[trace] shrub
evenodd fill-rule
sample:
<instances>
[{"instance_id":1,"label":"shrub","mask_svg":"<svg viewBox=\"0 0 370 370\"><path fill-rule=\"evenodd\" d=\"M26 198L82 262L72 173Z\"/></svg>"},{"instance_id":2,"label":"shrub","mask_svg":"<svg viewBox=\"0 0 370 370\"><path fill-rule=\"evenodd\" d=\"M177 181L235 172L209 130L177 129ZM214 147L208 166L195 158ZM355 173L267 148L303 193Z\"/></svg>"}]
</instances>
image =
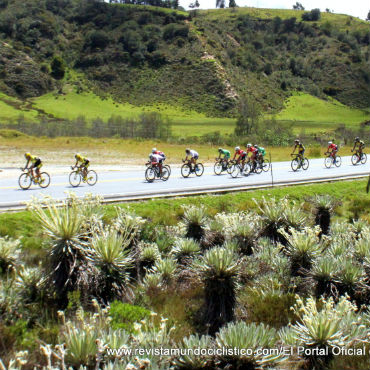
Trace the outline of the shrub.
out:
<instances>
[{"instance_id":1,"label":"shrub","mask_svg":"<svg viewBox=\"0 0 370 370\"><path fill-rule=\"evenodd\" d=\"M163 39L166 40L171 40L175 38L176 37L182 37L186 39L188 37L189 31L189 27L186 25L181 25L173 23L170 23L164 27L163 34Z\"/></svg>"},{"instance_id":2,"label":"shrub","mask_svg":"<svg viewBox=\"0 0 370 370\"><path fill-rule=\"evenodd\" d=\"M150 311L142 307L120 302L121 301L114 301L110 304L109 315L112 320L110 325L114 329L123 329L131 333L134 331L134 323L142 320L150 316Z\"/></svg>"},{"instance_id":3,"label":"shrub","mask_svg":"<svg viewBox=\"0 0 370 370\"><path fill-rule=\"evenodd\" d=\"M50 68L51 68L51 76L58 80L60 80L64 78L65 73L65 69L66 69L64 60L59 56L54 56L53 60L52 60Z\"/></svg>"},{"instance_id":4,"label":"shrub","mask_svg":"<svg viewBox=\"0 0 370 370\"><path fill-rule=\"evenodd\" d=\"M108 45L110 40L109 35L105 32L100 30L96 30L88 33L86 37L85 45L90 47L94 49L98 48L103 49Z\"/></svg>"},{"instance_id":5,"label":"shrub","mask_svg":"<svg viewBox=\"0 0 370 370\"><path fill-rule=\"evenodd\" d=\"M317 21L321 18L321 14L320 9L316 8L317 9L313 9L309 12L305 12L303 15L302 13L302 20L307 21Z\"/></svg>"}]
</instances>

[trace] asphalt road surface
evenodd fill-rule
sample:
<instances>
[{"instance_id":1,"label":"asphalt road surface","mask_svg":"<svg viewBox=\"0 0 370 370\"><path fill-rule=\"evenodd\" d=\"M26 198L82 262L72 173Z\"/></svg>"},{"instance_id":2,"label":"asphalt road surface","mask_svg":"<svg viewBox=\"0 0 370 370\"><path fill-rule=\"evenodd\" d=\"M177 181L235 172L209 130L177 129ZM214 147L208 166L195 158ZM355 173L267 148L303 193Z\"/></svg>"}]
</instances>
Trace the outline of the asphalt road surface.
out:
<instances>
[{"instance_id":1,"label":"asphalt road surface","mask_svg":"<svg viewBox=\"0 0 370 370\"><path fill-rule=\"evenodd\" d=\"M18 184L18 177L21 171L13 176L0 179L0 208L5 209L23 205L34 196L39 197L45 194L57 199L62 199L66 197L66 192L74 191L79 197L87 193L98 194L102 196L108 201L151 198L161 196L167 196L193 194L232 190L238 190L271 186L272 182L271 172L266 172L233 178L225 172L218 176L214 174L212 165L205 166L204 174L199 178L192 174L187 178L182 178L179 167L172 165L172 173L168 181L156 180L152 183L148 183L144 178L145 166L136 170L98 172L98 182L93 187L82 183L79 187L73 188L69 183L68 177L69 173L67 167L65 174L51 175L51 182L48 188L42 189L33 184L29 190L21 190ZM296 172L292 171L290 162L274 162L272 166L274 186L297 183L328 181L336 179L365 176L369 174L368 164L352 166L350 157L343 157L341 167L324 168L324 158L310 160L310 167L305 171L301 169ZM47 166L43 166L43 170L48 172ZM3 169L3 173L8 170Z\"/></svg>"}]
</instances>

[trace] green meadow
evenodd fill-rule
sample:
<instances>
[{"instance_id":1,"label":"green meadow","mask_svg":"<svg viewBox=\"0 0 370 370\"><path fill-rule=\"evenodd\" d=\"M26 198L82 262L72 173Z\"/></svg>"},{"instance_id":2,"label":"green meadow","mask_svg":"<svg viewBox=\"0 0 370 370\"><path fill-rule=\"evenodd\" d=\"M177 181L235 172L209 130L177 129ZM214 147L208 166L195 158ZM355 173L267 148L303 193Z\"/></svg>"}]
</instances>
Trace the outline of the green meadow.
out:
<instances>
[{"instance_id":1,"label":"green meadow","mask_svg":"<svg viewBox=\"0 0 370 370\"><path fill-rule=\"evenodd\" d=\"M235 126L235 119L224 117L209 117L202 113L168 105L160 104L149 106L137 106L127 103L119 103L110 98L102 98L90 92L78 94L72 91L65 94L50 93L24 102L19 99L0 94L0 118L3 123L15 122L20 115L31 121L38 120L42 115L62 119L74 119L83 115L88 121L97 118L107 120L112 116L120 116L127 119L138 116L142 113L155 111L168 117L173 123L173 134L180 137L199 136L212 132L219 131L222 135L232 134ZM344 124L348 127L354 128L362 122L370 119L370 112L363 110L348 107L333 99L324 100L304 93L295 93L286 100L283 110L276 114L275 118L280 121L287 121L292 122L294 131L298 133L304 129L308 132L333 130L340 124ZM266 114L266 118L274 117Z\"/></svg>"}]
</instances>

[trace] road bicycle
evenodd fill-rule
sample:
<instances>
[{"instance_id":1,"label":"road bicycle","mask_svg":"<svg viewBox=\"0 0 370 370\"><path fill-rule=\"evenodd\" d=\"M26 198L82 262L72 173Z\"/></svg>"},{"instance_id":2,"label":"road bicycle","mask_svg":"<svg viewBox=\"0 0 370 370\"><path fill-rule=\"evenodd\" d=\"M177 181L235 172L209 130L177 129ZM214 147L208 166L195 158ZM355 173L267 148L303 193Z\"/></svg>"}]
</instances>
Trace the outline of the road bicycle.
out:
<instances>
[{"instance_id":1,"label":"road bicycle","mask_svg":"<svg viewBox=\"0 0 370 370\"><path fill-rule=\"evenodd\" d=\"M84 176L83 171L84 167L78 166L72 166L71 169L74 170L70 173L69 178L70 185L73 187L77 187L80 185L81 181L88 184L88 185L92 186L96 184L98 177L97 173L93 170L88 170L87 173L86 177Z\"/></svg>"},{"instance_id":2,"label":"road bicycle","mask_svg":"<svg viewBox=\"0 0 370 370\"><path fill-rule=\"evenodd\" d=\"M300 154L296 153L290 155L295 157L291 160L291 167L294 172L301 168L306 171L309 167L309 160L305 157L301 157Z\"/></svg>"},{"instance_id":3,"label":"road bicycle","mask_svg":"<svg viewBox=\"0 0 370 370\"><path fill-rule=\"evenodd\" d=\"M161 179L162 181L166 181L168 180L170 176L170 172L167 166L163 166L161 172L158 164L153 164L149 163L151 164L147 164L147 168L145 172L145 177L148 182L152 182L156 179Z\"/></svg>"},{"instance_id":4,"label":"road bicycle","mask_svg":"<svg viewBox=\"0 0 370 370\"><path fill-rule=\"evenodd\" d=\"M357 152L352 155L351 160L352 164L355 165L360 164L358 163L365 164L367 161L367 157L366 153L362 152L360 157L360 154Z\"/></svg>"},{"instance_id":5,"label":"road bicycle","mask_svg":"<svg viewBox=\"0 0 370 370\"><path fill-rule=\"evenodd\" d=\"M230 174L231 173L231 169L233 164L232 161L231 161L227 159L215 158L216 161L214 165L214 172L216 175L220 175L221 173L226 171L226 172Z\"/></svg>"},{"instance_id":6,"label":"road bicycle","mask_svg":"<svg viewBox=\"0 0 370 370\"><path fill-rule=\"evenodd\" d=\"M21 189L25 190L29 189L32 184L38 185L42 188L46 188L49 186L50 182L50 175L46 172L44 172L40 173L40 177L38 178L32 174L32 173L31 169L25 169L21 168L21 169L24 173L21 174L18 180L18 183Z\"/></svg>"},{"instance_id":7,"label":"road bicycle","mask_svg":"<svg viewBox=\"0 0 370 370\"><path fill-rule=\"evenodd\" d=\"M167 170L170 176L171 174L171 169L170 165L166 164L167 165L162 165L162 169L163 168L165 167ZM149 167L151 166L151 162L149 162L145 164L147 165L145 166Z\"/></svg>"},{"instance_id":8,"label":"road bicycle","mask_svg":"<svg viewBox=\"0 0 370 370\"><path fill-rule=\"evenodd\" d=\"M190 174L193 173L198 177L202 176L202 175L204 172L204 167L202 163L196 163L193 167L193 164L189 162L191 161L189 160L183 160L184 164L181 167L181 175L185 178L189 177Z\"/></svg>"},{"instance_id":9,"label":"road bicycle","mask_svg":"<svg viewBox=\"0 0 370 370\"><path fill-rule=\"evenodd\" d=\"M239 163L234 163L232 166L231 175L234 179L235 178L239 176L239 174L246 176L248 176L251 172L251 165L247 162L243 165L240 161Z\"/></svg>"},{"instance_id":10,"label":"road bicycle","mask_svg":"<svg viewBox=\"0 0 370 370\"><path fill-rule=\"evenodd\" d=\"M327 168L331 168L332 166L339 167L341 166L342 160L340 156L336 154L334 158L331 154L332 153L326 152L325 155L327 155L327 156L324 161L325 167Z\"/></svg>"},{"instance_id":11,"label":"road bicycle","mask_svg":"<svg viewBox=\"0 0 370 370\"><path fill-rule=\"evenodd\" d=\"M261 167L264 172L268 172L269 171L271 167L271 163L270 163L269 159L263 157L259 159L258 158L258 162L259 162Z\"/></svg>"}]
</instances>

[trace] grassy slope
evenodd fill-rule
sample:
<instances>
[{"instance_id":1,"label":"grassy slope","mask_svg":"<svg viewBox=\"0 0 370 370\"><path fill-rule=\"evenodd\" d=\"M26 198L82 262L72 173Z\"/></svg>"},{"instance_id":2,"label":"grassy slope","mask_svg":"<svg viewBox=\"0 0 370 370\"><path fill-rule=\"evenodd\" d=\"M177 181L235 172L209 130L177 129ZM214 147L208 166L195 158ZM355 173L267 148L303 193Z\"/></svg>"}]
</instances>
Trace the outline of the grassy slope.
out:
<instances>
[{"instance_id":1,"label":"grassy slope","mask_svg":"<svg viewBox=\"0 0 370 370\"><path fill-rule=\"evenodd\" d=\"M301 19L302 15L305 11L289 9L271 9L265 8L241 7L235 9L227 8L222 10L218 9L200 10L201 14L206 14L210 19L229 18L234 18L240 15L250 15L251 17L263 19L272 19L279 16L282 19L287 19L295 16L297 19ZM343 31L349 30L366 29L368 28L368 23L361 19L343 14L339 14L322 12L320 20L316 22L320 24L329 21L339 29Z\"/></svg>"},{"instance_id":2,"label":"grassy slope","mask_svg":"<svg viewBox=\"0 0 370 370\"><path fill-rule=\"evenodd\" d=\"M279 120L297 121L293 124L295 129L297 131L304 129L308 131L314 131L318 130L327 131L331 129L335 129L339 124L344 124L349 127L358 127L359 123L370 119L370 115L369 111L351 108L342 104L333 98L326 101L310 95L301 93L296 93L286 100L284 109L275 116Z\"/></svg>"}]
</instances>

